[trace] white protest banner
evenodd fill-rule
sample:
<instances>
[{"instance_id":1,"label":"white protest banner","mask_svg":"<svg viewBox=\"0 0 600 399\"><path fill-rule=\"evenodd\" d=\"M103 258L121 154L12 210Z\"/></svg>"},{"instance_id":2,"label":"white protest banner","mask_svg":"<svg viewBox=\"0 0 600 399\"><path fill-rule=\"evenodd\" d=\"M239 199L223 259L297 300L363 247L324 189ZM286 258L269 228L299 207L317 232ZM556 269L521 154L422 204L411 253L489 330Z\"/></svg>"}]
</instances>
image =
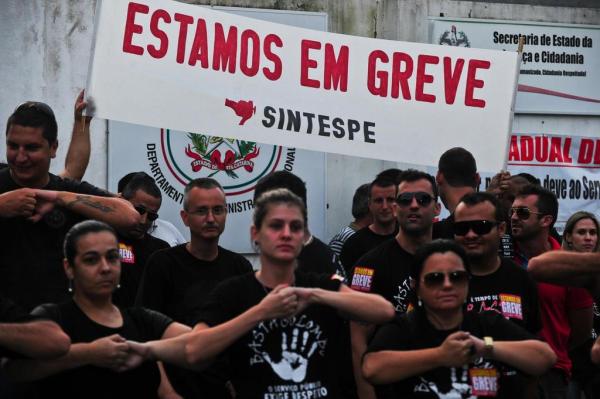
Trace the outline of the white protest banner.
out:
<instances>
[{"instance_id":1,"label":"white protest banner","mask_svg":"<svg viewBox=\"0 0 600 399\"><path fill-rule=\"evenodd\" d=\"M260 21L167 0L141 0L136 2L122 1L102 1L98 3L94 49L90 64L87 93L92 103L91 112L97 117L157 127L168 126L177 131L201 132L251 141L416 164L435 164L440 154L451 146L462 145L478 156L481 170L498 170L503 166L504 150L511 124L511 108L517 77L518 53L468 49L371 39L309 30Z\"/></svg>"},{"instance_id":2,"label":"white protest banner","mask_svg":"<svg viewBox=\"0 0 600 399\"><path fill-rule=\"evenodd\" d=\"M561 232L569 216L579 210L585 210L600 216L600 208L598 200L600 200L600 137L586 137L571 135L520 133L511 135L510 147L508 157L508 170L513 175L524 172L532 175L539 179L541 185L555 193L559 201L559 213L556 224L557 231ZM482 191L488 186L492 175L482 175Z\"/></svg>"},{"instance_id":3,"label":"white protest banner","mask_svg":"<svg viewBox=\"0 0 600 399\"><path fill-rule=\"evenodd\" d=\"M225 248L242 253L253 253L249 232L252 217L254 188L259 179L274 170L287 170L297 175L307 184L308 220L311 233L318 237L325 237L325 157L323 153L296 149L187 132L182 132L110 121L109 126L109 190L116 192L119 179L130 172L144 171L154 178L162 194L162 204L159 211L160 218L172 222L188 240L189 232L180 217L185 186L190 180L201 177L212 177L222 185L227 196L228 210L226 228L219 242ZM233 159L232 168L220 170L216 154L224 154L226 159Z\"/></svg>"},{"instance_id":4,"label":"white protest banner","mask_svg":"<svg viewBox=\"0 0 600 399\"><path fill-rule=\"evenodd\" d=\"M518 113L584 114L600 114L600 96L598 92L600 85L600 26L555 24L528 22L442 18L431 18L430 43L454 46L503 50L513 50L522 35L525 41L520 72L518 91L514 110Z\"/></svg>"}]
</instances>

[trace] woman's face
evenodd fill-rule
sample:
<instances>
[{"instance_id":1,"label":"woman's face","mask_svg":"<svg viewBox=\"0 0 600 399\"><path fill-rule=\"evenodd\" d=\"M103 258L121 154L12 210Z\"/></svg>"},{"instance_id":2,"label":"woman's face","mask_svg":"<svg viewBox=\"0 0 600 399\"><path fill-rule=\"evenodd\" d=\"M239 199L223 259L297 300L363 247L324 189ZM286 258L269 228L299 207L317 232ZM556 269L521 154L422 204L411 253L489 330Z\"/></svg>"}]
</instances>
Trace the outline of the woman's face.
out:
<instances>
[{"instance_id":1,"label":"woman's face","mask_svg":"<svg viewBox=\"0 0 600 399\"><path fill-rule=\"evenodd\" d=\"M259 230L253 225L251 230L252 240L256 242L259 246L261 255L279 262L291 262L297 257L301 250L303 245L305 234L305 228L303 216L301 211L296 205L280 204L268 205L268 210L266 215Z\"/></svg>"},{"instance_id":2,"label":"woman's face","mask_svg":"<svg viewBox=\"0 0 600 399\"><path fill-rule=\"evenodd\" d=\"M73 280L75 292L90 297L97 297L110 296L119 283L121 270L118 244L115 236L111 233L106 231L89 233L79 238L76 247L77 250L73 266L66 265L66 272L68 277Z\"/></svg>"},{"instance_id":3,"label":"woman's face","mask_svg":"<svg viewBox=\"0 0 600 399\"><path fill-rule=\"evenodd\" d=\"M595 224L591 219L587 218L578 221L575 225L571 234L567 234L567 242L571 244L572 249L579 252L592 252L596 249L598 241L598 232Z\"/></svg>"},{"instance_id":4,"label":"woman's face","mask_svg":"<svg viewBox=\"0 0 600 399\"><path fill-rule=\"evenodd\" d=\"M417 293L426 309L436 311L441 311L457 309L461 308L467 298L468 290L468 274L460 257L453 252L445 252L443 253L435 253L428 257L425 262L420 277L419 287Z\"/></svg>"}]
</instances>

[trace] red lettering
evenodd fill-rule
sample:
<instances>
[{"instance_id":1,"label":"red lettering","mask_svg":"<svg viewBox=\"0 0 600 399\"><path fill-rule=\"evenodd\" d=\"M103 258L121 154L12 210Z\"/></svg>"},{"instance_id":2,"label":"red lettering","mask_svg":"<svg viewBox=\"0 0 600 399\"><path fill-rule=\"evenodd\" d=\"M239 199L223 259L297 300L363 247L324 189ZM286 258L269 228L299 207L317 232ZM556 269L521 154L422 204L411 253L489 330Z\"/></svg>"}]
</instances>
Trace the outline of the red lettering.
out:
<instances>
[{"instance_id":1,"label":"red lettering","mask_svg":"<svg viewBox=\"0 0 600 399\"><path fill-rule=\"evenodd\" d=\"M199 60L202 66L201 67L206 69L209 66L208 61L207 32L205 19L199 18L196 25L196 30L193 43L190 52L188 63L191 66L195 66Z\"/></svg>"},{"instance_id":2,"label":"red lettering","mask_svg":"<svg viewBox=\"0 0 600 399\"><path fill-rule=\"evenodd\" d=\"M348 66L349 50L348 46L341 46L338 57L336 58L334 47L329 42L325 46L324 82L324 88L329 90L333 87L334 90L338 90L338 86L342 92L347 92Z\"/></svg>"},{"instance_id":3,"label":"red lettering","mask_svg":"<svg viewBox=\"0 0 600 399\"><path fill-rule=\"evenodd\" d=\"M179 28L178 45L176 59L177 63L182 64L185 60L185 54L187 35L188 26L194 22L194 18L188 15L176 13L174 16L175 21L179 22L180 26Z\"/></svg>"},{"instance_id":4,"label":"red lettering","mask_svg":"<svg viewBox=\"0 0 600 399\"><path fill-rule=\"evenodd\" d=\"M168 36L164 31L160 29L159 24L161 18L166 23L171 23L171 18L169 13L165 10L161 9L157 9L152 15L150 23L150 31L155 37L159 39L160 43L160 47L156 48L153 44L148 46L148 52L152 57L160 59L166 55L168 48Z\"/></svg>"},{"instance_id":5,"label":"red lettering","mask_svg":"<svg viewBox=\"0 0 600 399\"><path fill-rule=\"evenodd\" d=\"M255 76L258 72L260 65L260 40L257 33L249 29L242 32L240 43L241 48L240 53L240 70L247 76ZM248 64L248 47L251 43L252 49L252 54L250 64Z\"/></svg>"},{"instance_id":6,"label":"red lettering","mask_svg":"<svg viewBox=\"0 0 600 399\"><path fill-rule=\"evenodd\" d=\"M450 57L444 57L443 61L444 69L445 98L446 104L454 104L458 86L462 72L464 66L465 60L461 58L457 59L454 71L452 71L452 61Z\"/></svg>"},{"instance_id":7,"label":"red lettering","mask_svg":"<svg viewBox=\"0 0 600 399\"><path fill-rule=\"evenodd\" d=\"M439 57L430 55L419 55L417 62L416 84L415 93L415 100L420 101L434 103L436 99L435 95L424 93L424 85L427 83L431 83L435 80L433 75L426 74L426 68L427 64L432 64L434 65L439 63Z\"/></svg>"},{"instance_id":8,"label":"red lettering","mask_svg":"<svg viewBox=\"0 0 600 399\"><path fill-rule=\"evenodd\" d=\"M132 39L134 34L139 34L143 32L143 28L141 25L135 24L135 17L136 13L149 14L149 8L147 5L131 2L128 7L125 27L124 31L123 46L123 51L127 53L138 55L142 55L144 51L143 47L132 44Z\"/></svg>"},{"instance_id":9,"label":"red lettering","mask_svg":"<svg viewBox=\"0 0 600 399\"><path fill-rule=\"evenodd\" d=\"M529 136L521 136L520 143L521 141L521 161L532 161L534 157L533 144L533 138Z\"/></svg>"},{"instance_id":10,"label":"red lettering","mask_svg":"<svg viewBox=\"0 0 600 399\"><path fill-rule=\"evenodd\" d=\"M594 160L594 164L600 164L600 140L596 140L595 153Z\"/></svg>"},{"instance_id":11,"label":"red lettering","mask_svg":"<svg viewBox=\"0 0 600 399\"><path fill-rule=\"evenodd\" d=\"M279 56L271 51L271 46L274 45L277 47L281 48L283 45L281 38L274 34L270 34L265 37L264 42L264 53L266 58L273 63L273 69L271 70L263 66L263 73L266 78L273 81L279 79L282 73L282 62Z\"/></svg>"},{"instance_id":12,"label":"red lettering","mask_svg":"<svg viewBox=\"0 0 600 399\"><path fill-rule=\"evenodd\" d=\"M413 63L412 58L408 54L401 52L395 52L393 55L392 76L391 81L391 94L392 98L399 98L399 86L401 87L402 95L405 100L410 100L411 98L410 89L408 84L408 80L412 73L413 69ZM406 66L402 72L401 65L403 64Z\"/></svg>"},{"instance_id":13,"label":"red lettering","mask_svg":"<svg viewBox=\"0 0 600 399\"><path fill-rule=\"evenodd\" d=\"M594 144L593 140L589 139L581 139L579 152L578 159L578 164L587 164L591 163L594 151Z\"/></svg>"},{"instance_id":14,"label":"red lettering","mask_svg":"<svg viewBox=\"0 0 600 399\"><path fill-rule=\"evenodd\" d=\"M509 161L520 161L519 147L517 141L517 137L513 135L512 134L511 139L509 153Z\"/></svg>"},{"instance_id":15,"label":"red lettering","mask_svg":"<svg viewBox=\"0 0 600 399\"><path fill-rule=\"evenodd\" d=\"M561 138L559 137L552 137L550 141L550 152L548 161L551 162L563 162L562 154L561 149Z\"/></svg>"},{"instance_id":16,"label":"red lettering","mask_svg":"<svg viewBox=\"0 0 600 399\"><path fill-rule=\"evenodd\" d=\"M572 163L574 162L570 156L570 148L572 139L570 137L566 137L568 138L565 138L565 144L563 148L563 162Z\"/></svg>"},{"instance_id":17,"label":"red lettering","mask_svg":"<svg viewBox=\"0 0 600 399\"><path fill-rule=\"evenodd\" d=\"M536 136L534 140L535 140L535 157L537 162L545 162L548 160L549 146L549 138L546 136Z\"/></svg>"},{"instance_id":18,"label":"red lettering","mask_svg":"<svg viewBox=\"0 0 600 399\"><path fill-rule=\"evenodd\" d=\"M301 75L300 82L302 86L317 88L321 87L320 86L320 82L318 80L312 79L308 76L309 69L313 69L317 67L318 63L313 59L309 58L309 51L312 49L317 50L321 48L321 43L317 41L309 40L301 40L301 66L300 64L301 71Z\"/></svg>"},{"instance_id":19,"label":"red lettering","mask_svg":"<svg viewBox=\"0 0 600 399\"><path fill-rule=\"evenodd\" d=\"M233 26L230 27L226 39L225 38L223 27L220 23L216 23L215 26L214 52L213 57L213 62L212 66L213 70L218 70L225 71L227 67L228 73L235 73L237 54L237 27Z\"/></svg>"},{"instance_id":20,"label":"red lettering","mask_svg":"<svg viewBox=\"0 0 600 399\"><path fill-rule=\"evenodd\" d=\"M389 58L385 52L381 50L374 50L369 54L368 61L368 73L367 88L371 94L383 97L387 97L388 74L384 71L377 71L377 61L381 61L385 63L389 63Z\"/></svg>"},{"instance_id":21,"label":"red lettering","mask_svg":"<svg viewBox=\"0 0 600 399\"><path fill-rule=\"evenodd\" d=\"M482 80L476 79L477 69L489 69L491 64L489 61L473 59L469 61L468 68L466 85L465 100L465 105L475 107L485 108L486 103L485 100L479 99L474 99L474 90L477 88L484 88L484 81Z\"/></svg>"}]
</instances>

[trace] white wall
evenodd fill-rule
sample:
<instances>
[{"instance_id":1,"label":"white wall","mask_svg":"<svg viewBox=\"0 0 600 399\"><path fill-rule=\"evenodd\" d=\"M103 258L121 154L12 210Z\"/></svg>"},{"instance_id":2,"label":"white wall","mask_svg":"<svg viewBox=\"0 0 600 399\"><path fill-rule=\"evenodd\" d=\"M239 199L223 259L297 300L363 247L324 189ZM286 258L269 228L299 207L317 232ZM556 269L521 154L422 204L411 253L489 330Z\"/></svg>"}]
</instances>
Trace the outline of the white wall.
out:
<instances>
[{"instance_id":1,"label":"white wall","mask_svg":"<svg viewBox=\"0 0 600 399\"><path fill-rule=\"evenodd\" d=\"M18 104L28 100L34 100L46 102L55 110L59 128L59 147L57 157L52 164L51 170L56 173L62 170L73 121L73 107L77 93L85 87L93 26L94 0L65 1L61 0L32 1L4 0L0 8L0 53L4 56L0 66L0 120L2 125ZM104 122L97 120L92 123L93 155L86 176L87 180L104 187L106 180L106 143L104 131ZM5 159L5 138L0 141L0 159Z\"/></svg>"},{"instance_id":2,"label":"white wall","mask_svg":"<svg viewBox=\"0 0 600 399\"><path fill-rule=\"evenodd\" d=\"M58 117L60 146L57 158L53 163L52 172L61 171L72 124L72 106L77 93L85 84L93 27L94 0L4 0L0 9L0 51L4 58L0 65L0 120L4 122L19 102L33 99L47 102L53 107ZM462 17L600 25L600 8L574 8L447 0L321 0L290 2L271 0L249 0L207 1L187 1L187 3L286 9L291 10L328 12L330 21L329 26L331 31L386 39L424 42L428 40L428 16ZM351 219L350 211L352 194L357 186L372 179L380 171L396 164L329 154L327 161L328 203L326 240ZM539 128L539 132L570 133L579 135L600 136L600 117L541 116L517 115L514 122L514 129ZM90 165L85 177L88 181L104 187L106 183L106 139L103 121L92 121L92 139L93 151ZM5 152L4 140L0 140L0 154Z\"/></svg>"}]
</instances>

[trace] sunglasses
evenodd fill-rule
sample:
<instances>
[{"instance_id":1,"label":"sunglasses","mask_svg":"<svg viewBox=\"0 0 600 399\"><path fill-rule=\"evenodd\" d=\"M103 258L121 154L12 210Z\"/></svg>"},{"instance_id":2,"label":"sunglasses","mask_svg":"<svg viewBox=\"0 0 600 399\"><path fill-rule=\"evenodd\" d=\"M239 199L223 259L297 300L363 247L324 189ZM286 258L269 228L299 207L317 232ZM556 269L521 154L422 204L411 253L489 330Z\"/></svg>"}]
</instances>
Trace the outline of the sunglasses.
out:
<instances>
[{"instance_id":1,"label":"sunglasses","mask_svg":"<svg viewBox=\"0 0 600 399\"><path fill-rule=\"evenodd\" d=\"M531 211L528 207L512 207L509 212L509 217L511 217L516 213L517 218L523 220L527 220L532 215L530 214L542 215L542 213L540 212L535 212Z\"/></svg>"},{"instance_id":2,"label":"sunglasses","mask_svg":"<svg viewBox=\"0 0 600 399\"><path fill-rule=\"evenodd\" d=\"M463 236L467 234L470 230L479 235L484 235L489 233L492 229L494 227L498 225L498 222L486 220L474 220L472 221L468 221L454 222L453 229L454 235L459 236Z\"/></svg>"},{"instance_id":3,"label":"sunglasses","mask_svg":"<svg viewBox=\"0 0 600 399\"><path fill-rule=\"evenodd\" d=\"M145 206L141 205L135 205L134 207L137 212L141 215L147 214L147 216L148 220L153 221L157 220L159 216L159 214L158 213L147 209Z\"/></svg>"},{"instance_id":4,"label":"sunglasses","mask_svg":"<svg viewBox=\"0 0 600 399\"><path fill-rule=\"evenodd\" d=\"M427 287L432 288L440 287L444 284L446 276L447 276L451 284L458 285L466 284L469 279L469 275L467 271L463 270L458 270L447 273L439 272L435 272L424 274L423 279L424 283Z\"/></svg>"},{"instance_id":5,"label":"sunglasses","mask_svg":"<svg viewBox=\"0 0 600 399\"><path fill-rule=\"evenodd\" d=\"M427 206L432 202L434 198L429 194L425 192L404 192L406 193L399 194L396 198L396 202L399 206L406 207L410 206L412 204L413 198L416 199L417 204L423 207Z\"/></svg>"}]
</instances>

